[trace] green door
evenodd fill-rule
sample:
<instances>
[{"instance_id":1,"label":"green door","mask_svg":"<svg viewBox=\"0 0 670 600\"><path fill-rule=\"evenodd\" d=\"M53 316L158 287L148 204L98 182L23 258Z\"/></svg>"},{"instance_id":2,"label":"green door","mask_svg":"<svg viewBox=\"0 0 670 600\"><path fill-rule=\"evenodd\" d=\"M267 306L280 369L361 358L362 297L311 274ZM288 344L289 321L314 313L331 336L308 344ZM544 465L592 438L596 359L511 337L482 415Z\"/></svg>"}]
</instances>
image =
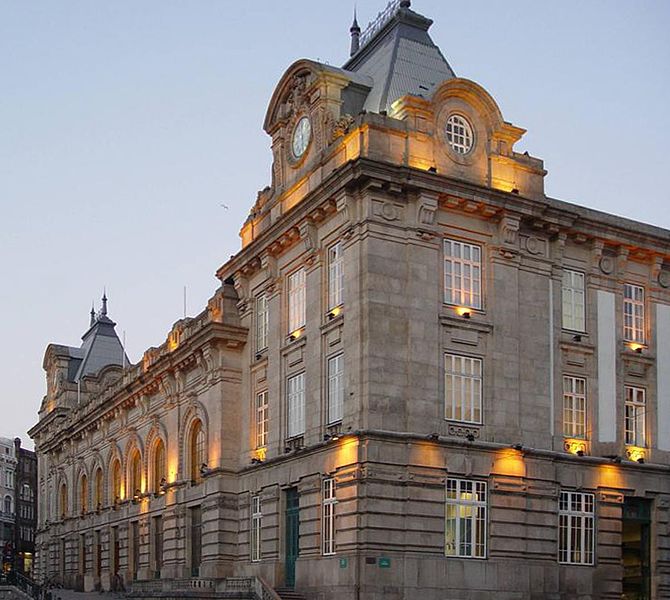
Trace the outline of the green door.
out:
<instances>
[{"instance_id":1,"label":"green door","mask_svg":"<svg viewBox=\"0 0 670 600\"><path fill-rule=\"evenodd\" d=\"M286 511L285 516L286 540L285 569L285 586L291 588L295 587L295 563L299 553L299 500L297 488L290 488L286 490Z\"/></svg>"}]
</instances>

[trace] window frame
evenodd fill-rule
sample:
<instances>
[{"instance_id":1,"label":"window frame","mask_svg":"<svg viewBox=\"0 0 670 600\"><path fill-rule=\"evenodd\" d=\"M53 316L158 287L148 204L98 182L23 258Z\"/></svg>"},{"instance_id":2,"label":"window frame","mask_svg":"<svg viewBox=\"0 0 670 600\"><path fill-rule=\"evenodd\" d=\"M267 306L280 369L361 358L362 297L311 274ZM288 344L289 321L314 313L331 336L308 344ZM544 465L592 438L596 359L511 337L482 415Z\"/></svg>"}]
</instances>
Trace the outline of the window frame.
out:
<instances>
[{"instance_id":1,"label":"window frame","mask_svg":"<svg viewBox=\"0 0 670 600\"><path fill-rule=\"evenodd\" d=\"M287 432L287 439L303 436L305 432L305 371L286 377ZM293 382L297 383L299 380L302 386L291 391L291 386ZM298 414L293 413L297 408ZM291 416L295 416L294 420Z\"/></svg>"},{"instance_id":2,"label":"window frame","mask_svg":"<svg viewBox=\"0 0 670 600\"><path fill-rule=\"evenodd\" d=\"M488 546L488 485L486 481L456 477L447 477L445 484L445 527L444 550L445 556L456 558L470 558L482 560L487 558ZM461 536L463 531L469 532L469 541L465 543L470 549L470 553L462 553L463 543ZM449 552L450 528L453 533L453 552ZM450 484L454 484L456 498L450 498ZM464 527L461 522L464 518L468 518L469 528ZM466 484L472 486L470 492L462 492ZM474 499L462 498L463 493L470 493ZM463 515L467 508L472 509L472 515ZM484 500L477 500L476 496L484 494ZM476 554L478 545L482 548L481 553ZM451 507L456 507L452 512ZM455 524L450 527L450 523Z\"/></svg>"},{"instance_id":3,"label":"window frame","mask_svg":"<svg viewBox=\"0 0 670 600\"><path fill-rule=\"evenodd\" d=\"M341 422L343 418L344 396L344 354L341 352L328 358L326 372L327 380L327 384L326 388L327 392L327 425L333 425ZM339 371L333 373L331 369L331 365L339 365ZM336 390L332 389L336 383ZM336 397L334 402L334 395Z\"/></svg>"},{"instance_id":4,"label":"window frame","mask_svg":"<svg viewBox=\"0 0 670 600\"><path fill-rule=\"evenodd\" d=\"M254 431L255 445L255 449L267 448L267 443L269 427L269 423L268 412L269 408L268 395L268 390L266 389L256 393L255 397L254 414L255 418L254 419L255 427ZM264 402L260 402L261 398Z\"/></svg>"},{"instance_id":5,"label":"window frame","mask_svg":"<svg viewBox=\"0 0 670 600\"><path fill-rule=\"evenodd\" d=\"M263 292L256 297L256 352L260 353L268 348L269 316L267 293Z\"/></svg>"},{"instance_id":6,"label":"window frame","mask_svg":"<svg viewBox=\"0 0 670 600\"><path fill-rule=\"evenodd\" d=\"M578 270L564 267L561 285L561 319L562 329L582 333L586 333L586 273ZM573 321L567 324L566 313L566 304L571 308L571 314L568 318ZM575 276L581 277L581 289L575 286ZM581 292L581 315L576 314L580 309L579 303L575 301ZM570 281L566 285L566 275L570 274ZM570 297L566 299L567 292ZM579 321L581 318L581 328Z\"/></svg>"},{"instance_id":7,"label":"window frame","mask_svg":"<svg viewBox=\"0 0 670 600\"><path fill-rule=\"evenodd\" d=\"M257 494L251 497L250 508L250 562L260 562L262 558L262 501L261 496Z\"/></svg>"},{"instance_id":8,"label":"window frame","mask_svg":"<svg viewBox=\"0 0 670 600\"><path fill-rule=\"evenodd\" d=\"M588 421L588 386L586 377L575 376L568 374L563 374L563 411L562 415L563 431L563 437L584 440L588 440L588 431L587 427ZM581 424L583 434L575 433L578 429L579 424L573 417L581 412L583 414L583 420ZM568 411L573 419L569 424L571 429L568 431L566 416L566 411ZM583 399L583 408L580 412L575 406L579 399ZM577 390L577 382L583 383L583 392L581 395ZM569 397L573 403L569 410L566 406L566 402ZM566 380L571 382L570 390L566 392Z\"/></svg>"},{"instance_id":9,"label":"window frame","mask_svg":"<svg viewBox=\"0 0 670 600\"><path fill-rule=\"evenodd\" d=\"M483 289L483 248L481 244L473 243L446 237L443 240L443 303L447 305L470 308L474 310L483 310L484 306ZM479 260L472 259L473 253L478 253ZM470 258L463 258L465 251L469 252ZM469 287L464 284L465 280L470 282ZM460 286L456 286L456 281L460 281Z\"/></svg>"},{"instance_id":10,"label":"window frame","mask_svg":"<svg viewBox=\"0 0 670 600\"><path fill-rule=\"evenodd\" d=\"M344 304L344 281L343 242L340 240L328 247L328 309L329 311Z\"/></svg>"},{"instance_id":11,"label":"window frame","mask_svg":"<svg viewBox=\"0 0 670 600\"><path fill-rule=\"evenodd\" d=\"M647 411L648 403L647 399L646 388L625 384L624 387L624 442L626 446L634 446L642 448L646 448L647 436ZM632 430L629 426L629 421L632 421L633 426ZM641 401L635 398L635 396L641 396ZM633 414L629 417L629 408ZM629 431L634 438L629 437Z\"/></svg>"},{"instance_id":12,"label":"window frame","mask_svg":"<svg viewBox=\"0 0 670 600\"><path fill-rule=\"evenodd\" d=\"M629 282L625 282L623 288L623 305L622 309L623 327L623 335L624 341L629 342L644 344L646 343L646 294L645 287ZM641 299L635 298L635 291L641 292ZM630 308L630 312L627 312L627 308ZM627 293L630 289L630 295Z\"/></svg>"},{"instance_id":13,"label":"window frame","mask_svg":"<svg viewBox=\"0 0 670 600\"><path fill-rule=\"evenodd\" d=\"M595 565L595 555L597 531L596 524L596 513L595 494L588 492L581 492L569 490L560 490L558 502L558 551L557 556L559 564L590 566ZM574 550L571 543L574 539L575 530L579 532L579 560L574 559ZM587 506L587 499L590 499L591 511L573 509L573 500L576 496L580 498L579 504L582 508ZM590 523L590 544L588 539L589 533L588 523ZM564 508L564 498L567 498L565 505L568 508Z\"/></svg>"},{"instance_id":14,"label":"window frame","mask_svg":"<svg viewBox=\"0 0 670 600\"><path fill-rule=\"evenodd\" d=\"M482 358L448 352L444 352L443 356L444 380L444 419L448 421L478 425L483 425L483 397L484 367ZM479 364L479 376L463 372L456 372L453 366L455 358L470 362L473 366ZM466 380L470 380L470 415L474 418L470 419L464 418L466 400L464 387ZM463 380L460 384L461 403L460 408L456 406L455 382L456 378ZM460 410L461 418L456 418L456 407ZM454 393L449 403L449 388ZM475 405L475 390L478 396L478 406ZM451 386L447 383L450 377L455 381ZM453 413L449 414L449 405L450 405ZM475 417L478 410L479 420ZM449 363L451 358L451 368Z\"/></svg>"},{"instance_id":15,"label":"window frame","mask_svg":"<svg viewBox=\"0 0 670 600\"><path fill-rule=\"evenodd\" d=\"M306 268L300 267L287 276L287 301L288 333L289 335L305 327L306 321Z\"/></svg>"},{"instance_id":16,"label":"window frame","mask_svg":"<svg viewBox=\"0 0 670 600\"><path fill-rule=\"evenodd\" d=\"M336 481L334 477L324 478L322 484L322 529L321 533L322 543L321 545L322 555L327 556L336 554L336 529L335 525L336 517L336 506L338 502L336 492Z\"/></svg>"},{"instance_id":17,"label":"window frame","mask_svg":"<svg viewBox=\"0 0 670 600\"><path fill-rule=\"evenodd\" d=\"M461 156L465 156L471 153L475 145L475 135L473 126L465 116L457 112L453 112L447 118L444 127L444 131L448 144L452 151ZM454 131L454 127L462 129L462 131Z\"/></svg>"}]
</instances>

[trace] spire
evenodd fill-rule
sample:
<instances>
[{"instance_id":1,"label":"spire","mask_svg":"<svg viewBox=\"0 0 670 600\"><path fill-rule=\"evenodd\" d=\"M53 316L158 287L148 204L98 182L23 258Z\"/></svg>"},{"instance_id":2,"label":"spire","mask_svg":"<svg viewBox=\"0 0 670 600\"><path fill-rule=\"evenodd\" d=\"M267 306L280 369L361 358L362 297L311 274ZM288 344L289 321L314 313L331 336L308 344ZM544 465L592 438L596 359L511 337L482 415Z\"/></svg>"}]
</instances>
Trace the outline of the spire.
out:
<instances>
[{"instance_id":1,"label":"spire","mask_svg":"<svg viewBox=\"0 0 670 600\"><path fill-rule=\"evenodd\" d=\"M352 56L358 52L360 44L360 36L361 30L358 24L357 20L356 7L354 7L354 17L353 22L350 28L351 37L350 56Z\"/></svg>"},{"instance_id":2,"label":"spire","mask_svg":"<svg viewBox=\"0 0 670 600\"><path fill-rule=\"evenodd\" d=\"M411 4L411 0L401 0L400 4L399 5L400 8L410 8Z\"/></svg>"},{"instance_id":3,"label":"spire","mask_svg":"<svg viewBox=\"0 0 670 600\"><path fill-rule=\"evenodd\" d=\"M94 304L92 301L92 305L90 313L90 326L94 326L93 325L95 321L95 313Z\"/></svg>"},{"instance_id":4,"label":"spire","mask_svg":"<svg viewBox=\"0 0 670 600\"><path fill-rule=\"evenodd\" d=\"M107 303L106 290L103 291L102 301L101 316L107 316Z\"/></svg>"}]
</instances>

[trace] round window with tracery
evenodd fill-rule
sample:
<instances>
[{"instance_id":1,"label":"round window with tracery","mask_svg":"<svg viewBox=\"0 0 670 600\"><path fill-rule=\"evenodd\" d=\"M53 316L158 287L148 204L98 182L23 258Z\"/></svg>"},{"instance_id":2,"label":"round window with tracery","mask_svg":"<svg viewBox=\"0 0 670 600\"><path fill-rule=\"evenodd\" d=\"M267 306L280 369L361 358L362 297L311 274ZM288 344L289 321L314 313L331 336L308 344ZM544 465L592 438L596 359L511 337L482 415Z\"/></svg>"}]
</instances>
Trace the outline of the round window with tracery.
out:
<instances>
[{"instance_id":1,"label":"round window with tracery","mask_svg":"<svg viewBox=\"0 0 670 600\"><path fill-rule=\"evenodd\" d=\"M460 154L467 154L473 148L473 134L472 129L468 121L463 117L454 113L448 119L446 125L446 135L449 143L453 150Z\"/></svg>"}]
</instances>

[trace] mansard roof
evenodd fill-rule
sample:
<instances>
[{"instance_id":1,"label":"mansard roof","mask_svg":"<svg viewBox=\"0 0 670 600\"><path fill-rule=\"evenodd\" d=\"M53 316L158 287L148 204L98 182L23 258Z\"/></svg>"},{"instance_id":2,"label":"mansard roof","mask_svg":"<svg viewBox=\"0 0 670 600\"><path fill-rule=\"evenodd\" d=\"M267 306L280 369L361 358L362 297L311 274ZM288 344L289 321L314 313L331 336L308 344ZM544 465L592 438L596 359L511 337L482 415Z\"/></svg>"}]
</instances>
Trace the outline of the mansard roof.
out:
<instances>
[{"instance_id":1,"label":"mansard roof","mask_svg":"<svg viewBox=\"0 0 670 600\"><path fill-rule=\"evenodd\" d=\"M430 98L441 82L456 77L454 72L428 33L433 21L407 8L410 2L397 2L390 5L385 14L381 14L376 21L362 33L360 49L344 64L343 69L371 77L374 83L363 108L370 112L390 111L394 102L403 96L408 95Z\"/></svg>"},{"instance_id":2,"label":"mansard roof","mask_svg":"<svg viewBox=\"0 0 670 600\"><path fill-rule=\"evenodd\" d=\"M92 311L89 329L82 335L82 343L80 347L75 347L51 344L47 348L44 364L45 368L50 356L58 356L65 357L68 362L67 380L71 382L78 382L85 376L98 374L103 368L111 365L122 366L124 362L130 364L127 356L115 330L116 324L107 316L107 298L103 297L103 307L97 314Z\"/></svg>"}]
</instances>

